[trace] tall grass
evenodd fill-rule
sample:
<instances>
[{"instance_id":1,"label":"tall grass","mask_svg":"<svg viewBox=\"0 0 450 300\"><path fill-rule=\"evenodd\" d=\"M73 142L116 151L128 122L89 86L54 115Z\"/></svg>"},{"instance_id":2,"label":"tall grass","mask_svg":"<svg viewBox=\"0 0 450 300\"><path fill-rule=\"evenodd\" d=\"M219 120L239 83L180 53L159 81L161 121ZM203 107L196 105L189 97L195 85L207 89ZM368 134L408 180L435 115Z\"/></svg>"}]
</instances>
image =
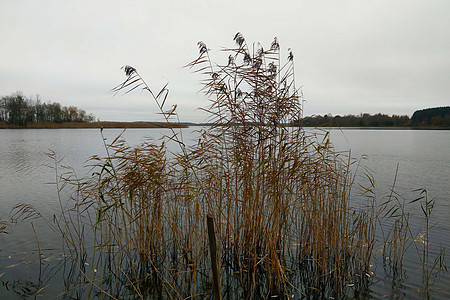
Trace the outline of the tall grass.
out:
<instances>
[{"instance_id":1,"label":"tall grass","mask_svg":"<svg viewBox=\"0 0 450 300\"><path fill-rule=\"evenodd\" d=\"M375 204L373 179L368 175L365 182L357 182L349 155L335 152L327 134L308 133L299 125L302 114L302 94L295 84L293 52L283 53L276 38L266 50L258 43L250 47L239 32L234 38L235 46L225 50L229 59L223 64L216 64L210 56L210 51L203 42L199 42L199 57L186 66L203 77L203 90L211 104L203 109L209 113L212 125L199 133L198 143L191 147L185 146L180 131L172 127L164 142L147 140L137 147L129 147L120 136L106 146L107 156L92 158L93 176L82 180L68 176L60 176L64 185L73 185L77 193L67 202L60 198L62 215L52 226L66 241L66 249L73 259L76 273L87 284L84 292L89 296L160 298L201 298L211 296L211 273L206 216L211 215L215 220L222 294L224 298L313 297L344 297L365 289L372 278L371 264L375 241L375 232L381 211ZM153 97L167 122L176 116L176 107L164 108L168 92L166 86L156 94L133 67L125 66L126 80L113 90L129 92L138 88L148 92ZM401 219L389 236L394 237L389 249L401 260L405 241L403 235L408 220ZM168 153L167 143L175 143L181 147L178 153Z\"/></svg>"}]
</instances>

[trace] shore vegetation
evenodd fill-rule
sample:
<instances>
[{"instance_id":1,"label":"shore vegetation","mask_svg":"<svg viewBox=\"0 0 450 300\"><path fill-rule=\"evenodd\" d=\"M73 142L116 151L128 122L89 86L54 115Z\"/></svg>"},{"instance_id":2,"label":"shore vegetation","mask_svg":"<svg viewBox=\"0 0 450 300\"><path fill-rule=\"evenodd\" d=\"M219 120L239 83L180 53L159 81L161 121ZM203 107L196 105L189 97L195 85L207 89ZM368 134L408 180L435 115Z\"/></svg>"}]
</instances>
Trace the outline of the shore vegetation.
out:
<instances>
[{"instance_id":1,"label":"shore vegetation","mask_svg":"<svg viewBox=\"0 0 450 300\"><path fill-rule=\"evenodd\" d=\"M359 115L337 115L333 116L332 114L308 116L301 119L301 126L310 127L364 127L387 128L441 128L450 129L450 107L443 107L439 108L432 108L415 111L411 118L406 115L388 115L379 113L372 115L367 113L363 113Z\"/></svg>"},{"instance_id":2,"label":"shore vegetation","mask_svg":"<svg viewBox=\"0 0 450 300\"><path fill-rule=\"evenodd\" d=\"M94 115L85 113L87 112L73 106L67 107L55 102L42 103L39 96L34 99L26 97L21 92L17 92L9 96L2 96L0 99L0 123L3 126L11 125L9 126L25 127L31 123L38 123L42 124L53 123L66 123L70 122L83 123L93 122L95 119Z\"/></svg>"},{"instance_id":3,"label":"shore vegetation","mask_svg":"<svg viewBox=\"0 0 450 300\"><path fill-rule=\"evenodd\" d=\"M106 155L91 157L92 176L80 179L53 154L59 195L70 186L74 192L69 200L60 196L61 215L46 222L64 241L64 249L72 264L70 275L77 284L68 288L64 295L80 298L211 299L313 299L362 298L369 297L369 287L375 275L373 268L377 228L387 220L393 226L385 234L383 255L392 257L397 266L401 266L408 234L408 215L392 188L392 195L383 201L377 201L373 176L347 153L336 153L327 133L306 131L302 126L284 126L293 120L300 121L302 114L302 93L295 81L294 58L292 51L283 52L276 37L267 48L257 43L249 44L240 32L234 36L234 46L224 50L228 57L224 63L215 63L205 42L198 42L199 56L185 67L203 77L203 90L209 101L204 110L209 113L211 126L199 129L197 144L188 147L184 142L181 129L171 128L163 141L145 140L140 146L130 147L119 135L113 142L105 143ZM140 88L153 99L166 122L178 122L176 106L166 107L167 86L158 91L150 88L134 67L124 66L126 80L113 91L126 93ZM46 219L30 205L20 203L15 209L15 218L25 219L37 216ZM176 143L180 151L168 153L167 143Z\"/></svg>"}]
</instances>

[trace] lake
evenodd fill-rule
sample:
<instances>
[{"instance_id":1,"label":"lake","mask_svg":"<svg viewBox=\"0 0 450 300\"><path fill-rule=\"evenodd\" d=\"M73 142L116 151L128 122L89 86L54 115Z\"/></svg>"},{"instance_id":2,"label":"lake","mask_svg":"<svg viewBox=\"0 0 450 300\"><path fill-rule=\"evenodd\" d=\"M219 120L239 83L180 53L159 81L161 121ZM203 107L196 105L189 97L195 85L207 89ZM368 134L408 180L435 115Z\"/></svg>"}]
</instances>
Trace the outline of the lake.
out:
<instances>
[{"instance_id":1,"label":"lake","mask_svg":"<svg viewBox=\"0 0 450 300\"><path fill-rule=\"evenodd\" d=\"M428 191L428 198L436 200L432 215L432 224L436 224L430 231L430 252L432 257L438 256L441 245L450 249L450 193L448 193L450 173L450 131L438 130L412 130L330 129L330 138L337 151L346 151L350 149L352 157L359 158L368 155L367 159L362 159L362 164L370 170L376 181L377 200L389 195L398 165L398 172L395 189L408 203L419 196L419 192L413 190L424 188ZM65 164L74 168L79 178L90 174L91 168L86 165L87 160L93 155L105 156L105 148L99 129L29 129L27 130L0 130L0 216L3 221L9 219L11 210L16 203L28 203L33 205L45 216L50 219L59 211L55 183L55 171L50 167L54 162L44 154L52 149ZM44 282L46 287L43 295L47 298L58 296L64 289L65 281L57 276L51 276L62 272L61 241L41 220L33 220L34 232L30 222L21 222L10 225L9 234L0 234L0 298L21 299L30 296ZM375 259L375 275L370 288L370 295L374 298L422 299L420 291L423 287L422 280L421 265L414 244L420 244L420 241L411 241L404 262L404 274L400 281L393 280L383 267L384 262L380 261L381 257ZM170 134L168 129L129 129L122 135L129 145L137 145L146 137L157 139L164 134ZM423 232L424 218L418 202L406 206L410 214L411 235L415 236ZM450 298L450 277L447 272L437 278L431 288L432 298ZM183 129L184 141L189 144L196 140L195 127ZM123 130L105 129L103 133L107 142L111 142ZM46 269L39 271L38 246L45 251L43 257ZM176 151L177 145L170 145L169 149Z\"/></svg>"}]
</instances>

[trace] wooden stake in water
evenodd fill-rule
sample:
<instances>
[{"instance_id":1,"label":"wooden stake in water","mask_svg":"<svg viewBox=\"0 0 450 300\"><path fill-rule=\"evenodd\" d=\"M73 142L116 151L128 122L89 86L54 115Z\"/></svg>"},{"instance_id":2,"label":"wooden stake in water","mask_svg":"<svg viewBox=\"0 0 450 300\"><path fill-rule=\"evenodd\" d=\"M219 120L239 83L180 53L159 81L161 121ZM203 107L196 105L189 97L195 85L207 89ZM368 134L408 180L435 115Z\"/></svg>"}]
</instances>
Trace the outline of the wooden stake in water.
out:
<instances>
[{"instance_id":1,"label":"wooden stake in water","mask_svg":"<svg viewBox=\"0 0 450 300\"><path fill-rule=\"evenodd\" d=\"M216 300L220 300L222 299L221 294L220 281L220 277L217 258L217 248L215 232L214 227L214 218L209 214L208 213L207 218L208 236L209 240L211 259L212 270L213 276L213 286L214 296Z\"/></svg>"}]
</instances>

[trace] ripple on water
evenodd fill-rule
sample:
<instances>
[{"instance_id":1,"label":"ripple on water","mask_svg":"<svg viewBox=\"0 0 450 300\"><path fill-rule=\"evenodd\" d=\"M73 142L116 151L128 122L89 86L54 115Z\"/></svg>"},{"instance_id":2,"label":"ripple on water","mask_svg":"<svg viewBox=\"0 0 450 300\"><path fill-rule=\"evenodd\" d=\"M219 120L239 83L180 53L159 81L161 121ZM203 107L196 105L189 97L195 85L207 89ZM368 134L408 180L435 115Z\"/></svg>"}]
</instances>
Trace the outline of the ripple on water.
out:
<instances>
[{"instance_id":1,"label":"ripple on water","mask_svg":"<svg viewBox=\"0 0 450 300\"><path fill-rule=\"evenodd\" d=\"M397 187L401 194L406 196L406 201L413 199L418 195L411 190L424 187L428 189L431 198L436 198L436 206L433 212L434 222L438 223L432 230L430 234L431 241L430 254L434 257L439 254L440 244L450 249L450 197L447 191L448 187L450 152L450 131L406 131L345 130L332 132L331 137L337 149L345 150L352 148L352 156L359 157L363 154L369 154L369 160L365 162L374 173L377 186L386 194L392 183L398 162L400 166ZM55 181L55 171L45 166L53 162L44 154L50 149L54 150L60 157L65 156L66 164L74 167L81 176L88 173L82 167L90 156L97 154L101 156L105 155L103 141L98 130L67 130L0 130L0 217L6 218L14 205L19 202L32 203L48 216L54 214L57 198L55 186L47 184ZM423 289L420 256L414 248L417 244L419 251L423 245L418 241L410 245L404 261L404 273L401 278L393 279L389 269L385 270L382 261L376 261L374 282L371 288L373 297L382 299L389 298L409 299L422 298L419 290ZM0 260L7 260L8 254L18 250L33 251L36 247L36 240L29 223L13 226L11 235L0 235ZM142 141L145 136L152 136L156 139L162 135L162 130L128 130L124 135L129 144L136 144ZM432 291L442 299L450 298L450 277L448 272L432 286ZM414 234L423 233L423 217L419 205L411 211L410 224ZM36 230L40 236L42 246L49 247L59 239L52 234L45 234L46 226L35 220ZM103 130L108 142L113 140L123 130ZM184 138L189 138L193 138L186 134Z\"/></svg>"}]
</instances>

